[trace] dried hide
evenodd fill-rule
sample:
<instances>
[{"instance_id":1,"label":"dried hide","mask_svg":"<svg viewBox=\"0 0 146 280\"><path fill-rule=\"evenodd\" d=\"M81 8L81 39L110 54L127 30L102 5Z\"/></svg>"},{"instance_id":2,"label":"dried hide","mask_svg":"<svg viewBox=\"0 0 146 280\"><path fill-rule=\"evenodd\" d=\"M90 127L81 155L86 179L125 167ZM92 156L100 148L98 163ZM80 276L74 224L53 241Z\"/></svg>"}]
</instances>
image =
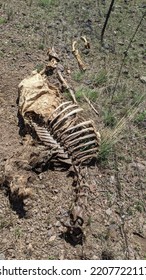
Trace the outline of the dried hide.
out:
<instances>
[{"instance_id":1,"label":"dried hide","mask_svg":"<svg viewBox=\"0 0 146 280\"><path fill-rule=\"evenodd\" d=\"M20 114L21 114L25 121L27 117L28 113L32 112L42 117L46 120L47 120L54 109L60 104L61 100L61 96L59 91L57 87L52 84L48 82L46 76L40 74L35 71L33 71L31 75L27 78L26 78L20 83L18 87L19 109Z\"/></svg>"}]
</instances>

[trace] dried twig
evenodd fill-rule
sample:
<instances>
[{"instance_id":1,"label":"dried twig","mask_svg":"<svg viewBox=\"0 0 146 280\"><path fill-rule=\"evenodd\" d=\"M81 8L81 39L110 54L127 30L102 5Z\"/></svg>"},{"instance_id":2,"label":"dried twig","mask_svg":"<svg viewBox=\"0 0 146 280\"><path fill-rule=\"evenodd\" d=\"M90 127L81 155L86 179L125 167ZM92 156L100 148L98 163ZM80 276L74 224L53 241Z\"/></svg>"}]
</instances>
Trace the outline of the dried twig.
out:
<instances>
[{"instance_id":1,"label":"dried twig","mask_svg":"<svg viewBox=\"0 0 146 280\"><path fill-rule=\"evenodd\" d=\"M93 110L96 114L97 115L99 116L99 114L97 110L95 108L91 102L84 93L83 95L84 99L86 100L89 105Z\"/></svg>"}]
</instances>

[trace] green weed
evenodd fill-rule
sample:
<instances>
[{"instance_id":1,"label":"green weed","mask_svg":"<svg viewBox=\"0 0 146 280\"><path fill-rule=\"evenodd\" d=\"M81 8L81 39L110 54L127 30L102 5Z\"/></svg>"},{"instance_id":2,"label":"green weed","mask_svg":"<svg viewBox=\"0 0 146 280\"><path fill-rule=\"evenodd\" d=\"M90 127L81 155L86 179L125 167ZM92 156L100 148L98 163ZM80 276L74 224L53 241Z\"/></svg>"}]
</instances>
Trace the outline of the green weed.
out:
<instances>
[{"instance_id":1,"label":"green weed","mask_svg":"<svg viewBox=\"0 0 146 280\"><path fill-rule=\"evenodd\" d=\"M66 90L63 94L63 95L66 99L70 101L71 100L72 102L72 98L69 92L67 91Z\"/></svg>"},{"instance_id":2,"label":"green weed","mask_svg":"<svg viewBox=\"0 0 146 280\"><path fill-rule=\"evenodd\" d=\"M75 94L77 101L79 102L83 100L85 100L84 98L84 94L87 98L88 97L89 100L95 102L98 96L98 92L94 90L86 88L82 88L78 90L77 90Z\"/></svg>"},{"instance_id":3,"label":"green weed","mask_svg":"<svg viewBox=\"0 0 146 280\"><path fill-rule=\"evenodd\" d=\"M105 84L107 81L107 72L104 70L102 70L98 72L99 73L95 75L93 81L96 86L100 86Z\"/></svg>"},{"instance_id":4,"label":"green weed","mask_svg":"<svg viewBox=\"0 0 146 280\"><path fill-rule=\"evenodd\" d=\"M85 93L85 94L89 99L90 100L94 102L96 101L98 96L98 92L96 91L97 90L87 89Z\"/></svg>"},{"instance_id":5,"label":"green weed","mask_svg":"<svg viewBox=\"0 0 146 280\"><path fill-rule=\"evenodd\" d=\"M44 44L42 43L43 44L39 44L38 49L40 50L44 50Z\"/></svg>"},{"instance_id":6,"label":"green weed","mask_svg":"<svg viewBox=\"0 0 146 280\"><path fill-rule=\"evenodd\" d=\"M13 20L14 14L12 7L9 7L6 11L7 17L7 21L9 21Z\"/></svg>"},{"instance_id":7,"label":"green weed","mask_svg":"<svg viewBox=\"0 0 146 280\"><path fill-rule=\"evenodd\" d=\"M111 111L107 110L105 110L104 113L103 119L105 126L114 127L115 126L117 121L116 122L116 118Z\"/></svg>"},{"instance_id":8,"label":"green weed","mask_svg":"<svg viewBox=\"0 0 146 280\"><path fill-rule=\"evenodd\" d=\"M53 256L48 256L48 260L55 260L55 257Z\"/></svg>"},{"instance_id":9,"label":"green weed","mask_svg":"<svg viewBox=\"0 0 146 280\"><path fill-rule=\"evenodd\" d=\"M35 68L37 71L38 72L40 72L42 69L43 71L44 65L42 64L37 64Z\"/></svg>"},{"instance_id":10,"label":"green weed","mask_svg":"<svg viewBox=\"0 0 146 280\"><path fill-rule=\"evenodd\" d=\"M92 218L93 217L89 216L87 222L87 226L91 226L91 225L93 222Z\"/></svg>"},{"instance_id":11,"label":"green weed","mask_svg":"<svg viewBox=\"0 0 146 280\"><path fill-rule=\"evenodd\" d=\"M139 95L140 94L135 91L131 90L131 105L136 104L140 102L141 102L141 96Z\"/></svg>"},{"instance_id":12,"label":"green weed","mask_svg":"<svg viewBox=\"0 0 146 280\"><path fill-rule=\"evenodd\" d=\"M84 75L84 72L79 71L75 71L73 74L73 79L78 82L81 81Z\"/></svg>"},{"instance_id":13,"label":"green weed","mask_svg":"<svg viewBox=\"0 0 146 280\"><path fill-rule=\"evenodd\" d=\"M32 6L33 0L26 0L27 5L30 7Z\"/></svg>"},{"instance_id":14,"label":"green weed","mask_svg":"<svg viewBox=\"0 0 146 280\"><path fill-rule=\"evenodd\" d=\"M135 119L135 122L139 124L140 123L144 121L145 119L146 121L146 110L144 110L144 111L138 114Z\"/></svg>"},{"instance_id":15,"label":"green weed","mask_svg":"<svg viewBox=\"0 0 146 280\"><path fill-rule=\"evenodd\" d=\"M0 57L4 57L4 52L0 50Z\"/></svg>"},{"instance_id":16,"label":"green weed","mask_svg":"<svg viewBox=\"0 0 146 280\"><path fill-rule=\"evenodd\" d=\"M5 18L0 17L0 24L5 24L7 21Z\"/></svg>"},{"instance_id":17,"label":"green weed","mask_svg":"<svg viewBox=\"0 0 146 280\"><path fill-rule=\"evenodd\" d=\"M15 230L15 238L20 238L21 234L21 229L17 228Z\"/></svg>"},{"instance_id":18,"label":"green weed","mask_svg":"<svg viewBox=\"0 0 146 280\"><path fill-rule=\"evenodd\" d=\"M10 221L5 220L3 217L0 217L0 229L7 228L9 228L12 224L12 222Z\"/></svg>"},{"instance_id":19,"label":"green weed","mask_svg":"<svg viewBox=\"0 0 146 280\"><path fill-rule=\"evenodd\" d=\"M128 215L131 216L133 215L134 211L134 210L130 205L127 210Z\"/></svg>"},{"instance_id":20,"label":"green weed","mask_svg":"<svg viewBox=\"0 0 146 280\"><path fill-rule=\"evenodd\" d=\"M78 89L80 90L77 90L75 94L76 98L76 99L78 102L84 100L83 93L84 95L84 90L82 89Z\"/></svg>"},{"instance_id":21,"label":"green weed","mask_svg":"<svg viewBox=\"0 0 146 280\"><path fill-rule=\"evenodd\" d=\"M112 144L109 142L101 142L100 148L99 151L97 158L97 161L100 163L107 163L109 156L110 152L111 154L112 148Z\"/></svg>"},{"instance_id":22,"label":"green weed","mask_svg":"<svg viewBox=\"0 0 146 280\"><path fill-rule=\"evenodd\" d=\"M134 206L137 211L141 213L144 212L145 208L144 203L141 201L137 201Z\"/></svg>"},{"instance_id":23,"label":"green weed","mask_svg":"<svg viewBox=\"0 0 146 280\"><path fill-rule=\"evenodd\" d=\"M43 8L56 4L56 0L39 0L38 5Z\"/></svg>"},{"instance_id":24,"label":"green weed","mask_svg":"<svg viewBox=\"0 0 146 280\"><path fill-rule=\"evenodd\" d=\"M3 228L7 227L7 222L3 220L1 220L0 223L0 229L4 229Z\"/></svg>"}]
</instances>

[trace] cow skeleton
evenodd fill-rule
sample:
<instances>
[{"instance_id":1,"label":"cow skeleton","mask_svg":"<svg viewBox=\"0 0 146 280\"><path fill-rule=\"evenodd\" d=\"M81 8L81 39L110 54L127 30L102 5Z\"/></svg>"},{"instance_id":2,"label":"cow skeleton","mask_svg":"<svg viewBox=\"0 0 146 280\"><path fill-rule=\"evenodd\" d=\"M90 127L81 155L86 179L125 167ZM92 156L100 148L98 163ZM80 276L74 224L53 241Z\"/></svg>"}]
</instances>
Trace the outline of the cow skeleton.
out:
<instances>
[{"instance_id":1,"label":"cow skeleton","mask_svg":"<svg viewBox=\"0 0 146 280\"><path fill-rule=\"evenodd\" d=\"M71 222L64 224L69 230L75 233L75 229L81 233L80 228L83 222L82 214L84 206L84 201L82 193L86 183L82 175L81 170L82 166L87 165L94 158L96 158L100 142L100 134L96 130L93 121L83 119L80 114L84 110L77 104L73 88L69 87L60 70L60 66L58 66L59 59L53 48L49 52L49 62L45 69L39 73L35 71L27 78L22 81L19 85L19 102L18 107L19 113L23 119L25 125L35 132L37 139L51 151L53 155L50 160L56 159L62 164L66 164L73 168L76 179L76 186L74 204L71 210ZM57 72L59 79L70 93L73 101L65 101L59 89L54 84L50 82L47 73L50 68Z\"/></svg>"}]
</instances>

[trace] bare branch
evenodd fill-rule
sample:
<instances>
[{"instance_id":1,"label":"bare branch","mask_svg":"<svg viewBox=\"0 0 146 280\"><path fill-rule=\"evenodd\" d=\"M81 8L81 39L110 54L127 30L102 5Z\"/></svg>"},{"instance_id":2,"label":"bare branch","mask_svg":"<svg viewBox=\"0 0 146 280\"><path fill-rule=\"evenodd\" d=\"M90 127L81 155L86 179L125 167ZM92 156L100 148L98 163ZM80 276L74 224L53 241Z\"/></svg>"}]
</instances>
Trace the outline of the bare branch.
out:
<instances>
[{"instance_id":1,"label":"bare branch","mask_svg":"<svg viewBox=\"0 0 146 280\"><path fill-rule=\"evenodd\" d=\"M84 93L83 96L85 100L86 100L89 105L93 110L96 114L97 115L99 116L99 113L95 108L91 102Z\"/></svg>"}]
</instances>

